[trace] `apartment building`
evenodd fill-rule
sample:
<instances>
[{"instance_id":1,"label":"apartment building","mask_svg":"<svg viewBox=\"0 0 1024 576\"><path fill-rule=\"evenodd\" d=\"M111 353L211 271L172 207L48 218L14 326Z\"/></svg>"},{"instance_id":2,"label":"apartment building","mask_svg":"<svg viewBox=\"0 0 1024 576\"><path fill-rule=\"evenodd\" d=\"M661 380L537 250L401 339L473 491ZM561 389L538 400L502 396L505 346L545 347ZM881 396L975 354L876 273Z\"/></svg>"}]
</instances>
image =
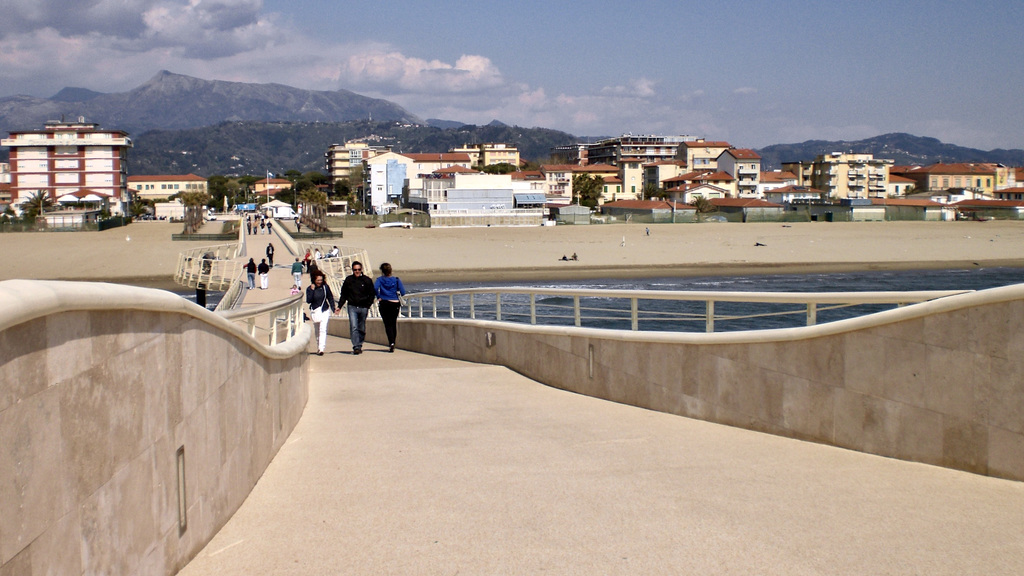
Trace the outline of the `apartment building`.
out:
<instances>
[{"instance_id":1,"label":"apartment building","mask_svg":"<svg viewBox=\"0 0 1024 576\"><path fill-rule=\"evenodd\" d=\"M332 185L342 180L348 180L352 175L352 168L362 167L363 161L391 150L387 146L374 146L365 142L355 141L350 141L343 144L332 144L325 154L325 167ZM352 183L357 185L360 183Z\"/></svg>"},{"instance_id":2,"label":"apartment building","mask_svg":"<svg viewBox=\"0 0 1024 576\"><path fill-rule=\"evenodd\" d=\"M55 202L59 197L84 191L106 198L113 213L127 213L129 198L127 184L127 155L132 143L127 133L120 130L101 130L98 124L85 122L81 116L77 122L54 121L46 122L43 130L13 131L0 144L10 149L10 185L11 203L18 204L42 190Z\"/></svg>"},{"instance_id":3,"label":"apartment building","mask_svg":"<svg viewBox=\"0 0 1024 576\"><path fill-rule=\"evenodd\" d=\"M149 200L166 200L172 195L187 191L207 192L207 180L194 174L186 175L136 175L128 177L128 188L134 198Z\"/></svg>"},{"instance_id":4,"label":"apartment building","mask_svg":"<svg viewBox=\"0 0 1024 576\"><path fill-rule=\"evenodd\" d=\"M587 164L606 164L618 166L627 161L640 165L667 160L675 159L680 146L684 142L698 140L694 137L681 135L677 136L635 135L627 134L619 137L601 140L595 143L586 145Z\"/></svg>"},{"instance_id":5,"label":"apartment building","mask_svg":"<svg viewBox=\"0 0 1024 576\"><path fill-rule=\"evenodd\" d=\"M669 179L680 175L689 171L685 162L678 160L667 160L644 164L643 167L643 185L644 189L651 188L664 188L664 182Z\"/></svg>"},{"instance_id":6,"label":"apartment building","mask_svg":"<svg viewBox=\"0 0 1024 576\"><path fill-rule=\"evenodd\" d=\"M733 149L723 151L717 159L718 170L730 175L735 179L734 183L738 196L742 198L758 198L761 169L761 156L750 149Z\"/></svg>"},{"instance_id":7,"label":"apartment building","mask_svg":"<svg viewBox=\"0 0 1024 576\"><path fill-rule=\"evenodd\" d=\"M451 153L464 153L468 155L472 166L477 168L481 168L498 164L508 164L515 167L520 166L520 154L518 149L514 146L502 143L483 143L479 144L467 144L462 147L450 150Z\"/></svg>"},{"instance_id":8,"label":"apartment building","mask_svg":"<svg viewBox=\"0 0 1024 576\"><path fill-rule=\"evenodd\" d=\"M834 152L826 155L820 155L811 162L782 162L783 170L791 172L797 177L797 185L812 187L822 191L830 198L864 198L885 197L888 192L889 169L893 163L892 159L875 159L872 154L866 154Z\"/></svg>"},{"instance_id":9,"label":"apartment building","mask_svg":"<svg viewBox=\"0 0 1024 576\"><path fill-rule=\"evenodd\" d=\"M728 142L720 141L706 141L702 138L690 141L682 142L679 147L675 159L685 162L689 171L709 170L714 171L718 170L718 159L721 154L732 147Z\"/></svg>"}]
</instances>

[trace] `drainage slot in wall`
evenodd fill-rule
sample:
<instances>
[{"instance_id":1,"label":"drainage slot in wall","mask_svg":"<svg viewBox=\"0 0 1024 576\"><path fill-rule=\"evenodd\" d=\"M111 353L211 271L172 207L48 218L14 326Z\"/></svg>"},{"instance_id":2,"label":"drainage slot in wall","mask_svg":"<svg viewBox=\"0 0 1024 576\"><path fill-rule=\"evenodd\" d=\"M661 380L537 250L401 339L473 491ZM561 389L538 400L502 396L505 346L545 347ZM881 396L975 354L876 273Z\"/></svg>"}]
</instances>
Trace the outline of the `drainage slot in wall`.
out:
<instances>
[{"instance_id":1,"label":"drainage slot in wall","mask_svg":"<svg viewBox=\"0 0 1024 576\"><path fill-rule=\"evenodd\" d=\"M185 479L185 457L184 446L180 446L176 453L177 475L178 517L179 537L187 530L187 509Z\"/></svg>"},{"instance_id":2,"label":"drainage slot in wall","mask_svg":"<svg viewBox=\"0 0 1024 576\"><path fill-rule=\"evenodd\" d=\"M594 373L593 367L594 359L594 348L592 344L588 344L588 368L589 378L593 379Z\"/></svg>"}]
</instances>

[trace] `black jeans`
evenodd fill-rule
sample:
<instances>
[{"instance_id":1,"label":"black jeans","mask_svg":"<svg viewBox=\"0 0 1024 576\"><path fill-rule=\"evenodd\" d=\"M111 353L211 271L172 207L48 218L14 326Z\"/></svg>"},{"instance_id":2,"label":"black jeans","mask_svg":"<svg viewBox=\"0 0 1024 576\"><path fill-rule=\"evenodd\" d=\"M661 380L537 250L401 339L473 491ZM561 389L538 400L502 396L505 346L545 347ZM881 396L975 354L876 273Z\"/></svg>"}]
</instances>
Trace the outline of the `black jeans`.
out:
<instances>
[{"instance_id":1,"label":"black jeans","mask_svg":"<svg viewBox=\"0 0 1024 576\"><path fill-rule=\"evenodd\" d=\"M401 306L399 302L380 300L378 303L378 307L385 329L389 345L395 344L396 340L397 326L397 318L399 314Z\"/></svg>"}]
</instances>

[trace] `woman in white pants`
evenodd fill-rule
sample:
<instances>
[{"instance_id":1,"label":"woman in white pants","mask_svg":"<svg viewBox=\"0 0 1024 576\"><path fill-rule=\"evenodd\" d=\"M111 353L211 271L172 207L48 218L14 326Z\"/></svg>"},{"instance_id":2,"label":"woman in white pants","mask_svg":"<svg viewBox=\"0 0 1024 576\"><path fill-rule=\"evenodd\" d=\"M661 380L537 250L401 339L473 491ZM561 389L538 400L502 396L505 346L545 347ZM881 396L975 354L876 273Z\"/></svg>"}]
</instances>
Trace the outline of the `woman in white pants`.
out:
<instances>
[{"instance_id":1,"label":"woman in white pants","mask_svg":"<svg viewBox=\"0 0 1024 576\"><path fill-rule=\"evenodd\" d=\"M309 306L311 321L318 325L317 355L323 356L326 347L327 331L329 318L336 311L336 303L330 287L326 284L323 272L317 270L313 276L313 284L306 289L306 301Z\"/></svg>"}]
</instances>

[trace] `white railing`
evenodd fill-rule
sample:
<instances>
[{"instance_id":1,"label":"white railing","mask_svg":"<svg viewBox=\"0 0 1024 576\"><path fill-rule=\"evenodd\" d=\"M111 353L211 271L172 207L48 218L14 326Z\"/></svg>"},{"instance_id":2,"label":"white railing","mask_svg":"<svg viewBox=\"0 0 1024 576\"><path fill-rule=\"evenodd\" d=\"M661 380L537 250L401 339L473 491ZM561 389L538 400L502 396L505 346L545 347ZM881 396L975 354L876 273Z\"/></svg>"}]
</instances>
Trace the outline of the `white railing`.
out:
<instances>
[{"instance_id":1,"label":"white railing","mask_svg":"<svg viewBox=\"0 0 1024 576\"><path fill-rule=\"evenodd\" d=\"M235 309L218 313L223 317L228 320L242 325L248 334L257 340L272 346L288 341L296 335L304 323L303 306L305 302L304 295L300 295L284 300L270 303L250 308Z\"/></svg>"},{"instance_id":2,"label":"white railing","mask_svg":"<svg viewBox=\"0 0 1024 576\"><path fill-rule=\"evenodd\" d=\"M239 256L240 243L228 243L191 249L179 253L178 263L174 279L178 284L192 288L199 288L215 291L223 291L227 289L238 275L239 265L235 259Z\"/></svg>"},{"instance_id":3,"label":"white railing","mask_svg":"<svg viewBox=\"0 0 1024 576\"><path fill-rule=\"evenodd\" d=\"M627 321L630 330L639 330L642 324L646 330L686 331L687 326L703 324L706 332L715 332L717 322L741 321L754 322L755 326L740 329L760 329L780 326L778 322L786 317L803 316L806 326L817 324L819 313L856 306L902 306L964 293L971 290L884 292L823 292L801 293L566 289L520 287L503 287L448 290L406 295L405 317L457 318L625 329ZM739 303L731 310L716 310L716 303Z\"/></svg>"}]
</instances>

